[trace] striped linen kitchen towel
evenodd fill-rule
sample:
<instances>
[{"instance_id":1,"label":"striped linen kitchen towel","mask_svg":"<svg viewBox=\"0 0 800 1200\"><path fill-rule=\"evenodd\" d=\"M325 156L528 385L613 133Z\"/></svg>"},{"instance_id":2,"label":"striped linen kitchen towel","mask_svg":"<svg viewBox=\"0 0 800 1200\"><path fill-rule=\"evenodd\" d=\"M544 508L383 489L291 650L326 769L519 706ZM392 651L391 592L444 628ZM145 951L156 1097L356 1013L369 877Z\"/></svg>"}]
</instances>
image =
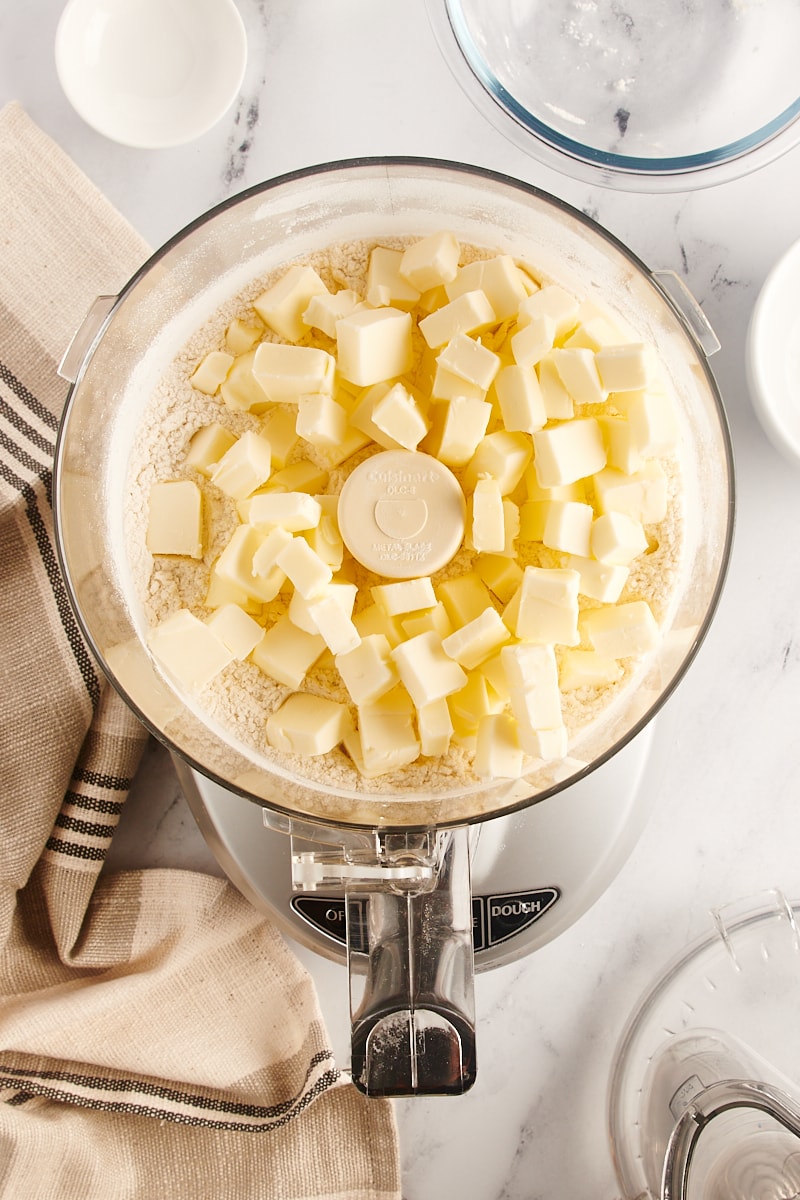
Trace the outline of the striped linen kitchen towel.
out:
<instances>
[{"instance_id":1,"label":"striped linen kitchen towel","mask_svg":"<svg viewBox=\"0 0 800 1200\"><path fill-rule=\"evenodd\" d=\"M335 1067L311 980L273 927L226 882L183 870L100 872L144 744L145 732L104 679L84 643L59 574L53 539L51 470L58 420L67 390L55 367L95 295L116 292L147 255L147 247L98 191L16 103L0 111L0 892L0 1197L4 1200L79 1200L226 1198L233 1200L389 1200L400 1196L397 1137L391 1103L364 1099Z\"/></svg>"}]
</instances>

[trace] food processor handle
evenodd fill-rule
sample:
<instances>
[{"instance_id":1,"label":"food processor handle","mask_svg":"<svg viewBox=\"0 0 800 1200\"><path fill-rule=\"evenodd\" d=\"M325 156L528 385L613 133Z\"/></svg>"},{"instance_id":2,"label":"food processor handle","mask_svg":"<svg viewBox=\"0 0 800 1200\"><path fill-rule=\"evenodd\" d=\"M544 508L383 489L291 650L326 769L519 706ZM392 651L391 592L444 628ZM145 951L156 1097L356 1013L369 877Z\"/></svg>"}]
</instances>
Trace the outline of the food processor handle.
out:
<instances>
[{"instance_id":1,"label":"food processor handle","mask_svg":"<svg viewBox=\"0 0 800 1200\"><path fill-rule=\"evenodd\" d=\"M357 1088L369 1096L459 1095L471 1088L476 1074L473 974L472 905L470 882L468 830L460 828L435 833L437 866L430 883L372 891L346 889L352 1025L352 1078Z\"/></svg>"}]
</instances>

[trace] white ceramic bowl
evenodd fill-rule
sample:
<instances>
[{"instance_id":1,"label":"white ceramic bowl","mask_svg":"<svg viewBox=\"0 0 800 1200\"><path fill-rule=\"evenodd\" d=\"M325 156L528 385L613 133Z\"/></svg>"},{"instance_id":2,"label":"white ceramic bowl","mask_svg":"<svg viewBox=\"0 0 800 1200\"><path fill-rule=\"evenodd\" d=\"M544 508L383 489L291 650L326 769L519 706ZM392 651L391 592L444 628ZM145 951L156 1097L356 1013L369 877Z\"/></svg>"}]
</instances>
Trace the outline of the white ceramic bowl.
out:
<instances>
[{"instance_id":1,"label":"white ceramic bowl","mask_svg":"<svg viewBox=\"0 0 800 1200\"><path fill-rule=\"evenodd\" d=\"M763 286L752 314L747 341L747 373L752 404L766 434L775 447L793 464L800 465L800 240L797 240L774 266Z\"/></svg>"},{"instance_id":2,"label":"white ceramic bowl","mask_svg":"<svg viewBox=\"0 0 800 1200\"><path fill-rule=\"evenodd\" d=\"M57 74L66 96L83 120L98 132L115 141L136 148L165 148L189 142L209 130L232 104L241 86L247 59L246 33L234 0L68 0L56 33L55 54Z\"/></svg>"}]
</instances>

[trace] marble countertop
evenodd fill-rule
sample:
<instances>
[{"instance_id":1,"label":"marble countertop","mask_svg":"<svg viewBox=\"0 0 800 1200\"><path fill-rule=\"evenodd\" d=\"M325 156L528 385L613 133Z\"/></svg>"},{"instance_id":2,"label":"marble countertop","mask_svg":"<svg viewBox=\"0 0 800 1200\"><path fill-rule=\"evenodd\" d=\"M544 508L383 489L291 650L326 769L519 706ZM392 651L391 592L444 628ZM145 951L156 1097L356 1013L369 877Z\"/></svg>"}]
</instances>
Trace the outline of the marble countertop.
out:
<instances>
[{"instance_id":1,"label":"marble countertop","mask_svg":"<svg viewBox=\"0 0 800 1200\"><path fill-rule=\"evenodd\" d=\"M397 1101L406 1200L458 1195L483 1200L615 1200L620 1196L606 1133L606 1094L617 1039L643 990L685 944L710 928L709 910L774 887L800 897L800 768L797 751L800 698L800 546L794 524L800 513L800 475L770 446L755 418L746 386L744 344L752 305L771 266L800 235L797 201L800 163L797 149L751 175L708 190L644 196L589 186L538 164L507 141L476 112L451 75L432 36L423 1L237 0L250 38L249 64L240 97L212 131L185 147L149 152L110 143L87 127L68 105L56 79L52 50L60 0L29 0L0 12L0 103L16 98L155 247L212 205L262 179L319 162L375 154L434 156L474 163L529 181L587 212L637 253L650 267L676 270L698 300L723 346L712 362L730 420L737 467L738 516L732 562L718 614L697 660L656 723L656 748L644 777L653 813L632 855L602 897L567 932L532 955L477 977L479 1072L474 1090L462 1098ZM154 744L147 753L113 847L111 865L171 865L219 873L220 868L197 830L167 753ZM298 950L314 975L335 1047L346 1045L346 978L342 967Z\"/></svg>"}]
</instances>

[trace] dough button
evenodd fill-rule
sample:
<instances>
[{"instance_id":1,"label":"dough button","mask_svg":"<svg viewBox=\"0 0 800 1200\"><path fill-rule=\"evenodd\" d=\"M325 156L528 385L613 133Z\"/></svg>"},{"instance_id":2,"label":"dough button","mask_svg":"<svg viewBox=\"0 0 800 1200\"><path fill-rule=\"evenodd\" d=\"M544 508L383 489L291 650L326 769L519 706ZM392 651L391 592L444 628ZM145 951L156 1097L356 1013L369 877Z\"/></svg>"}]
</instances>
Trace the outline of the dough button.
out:
<instances>
[{"instance_id":1,"label":"dough button","mask_svg":"<svg viewBox=\"0 0 800 1200\"><path fill-rule=\"evenodd\" d=\"M347 479L339 497L338 520L343 541L354 558L368 570L389 578L404 579L428 575L448 564L461 546L465 529L465 499L460 485L450 470L430 455L408 450L389 450L375 455L358 466Z\"/></svg>"}]
</instances>

